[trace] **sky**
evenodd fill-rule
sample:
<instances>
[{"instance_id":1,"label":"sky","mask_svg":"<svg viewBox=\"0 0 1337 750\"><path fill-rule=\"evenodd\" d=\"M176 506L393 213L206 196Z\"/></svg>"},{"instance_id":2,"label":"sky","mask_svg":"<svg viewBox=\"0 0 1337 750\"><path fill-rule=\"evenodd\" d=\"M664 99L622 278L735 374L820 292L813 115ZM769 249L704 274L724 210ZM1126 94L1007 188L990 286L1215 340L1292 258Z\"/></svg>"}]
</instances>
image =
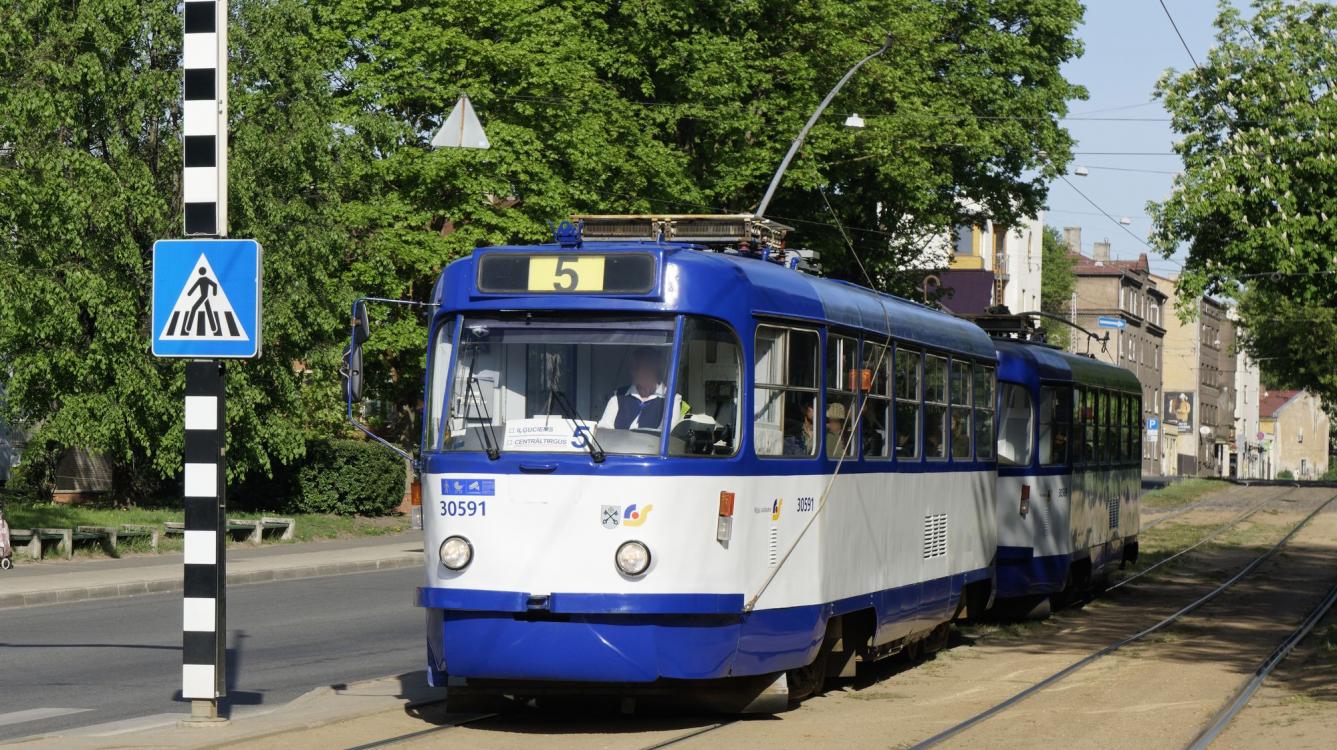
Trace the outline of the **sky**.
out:
<instances>
[{"instance_id":1,"label":"sky","mask_svg":"<svg viewBox=\"0 0 1337 750\"><path fill-rule=\"evenodd\" d=\"M1169 261L1151 252L1144 243L1151 229L1145 207L1148 201L1162 200L1169 194L1174 174L1183 164L1170 148L1176 137L1169 127L1168 114L1153 97L1155 83L1168 67L1183 72L1193 65L1159 0L1087 0L1085 22L1077 33L1086 46L1083 56L1063 66L1067 79L1088 88L1089 100L1070 102L1070 117L1112 118L1100 121L1067 119L1063 122L1076 141L1067 177L1072 186L1058 179L1051 186L1044 222L1055 227L1081 226L1083 253L1091 254L1091 242L1108 239L1115 259L1132 259L1147 251L1155 274L1176 273L1183 250ZM1203 61L1214 40L1215 0L1164 0L1193 55ZM1117 219L1127 217L1131 222L1126 228L1100 214L1101 208ZM1073 174L1080 165L1090 173L1084 177ZM1234 0L1234 4L1244 9L1245 0Z\"/></svg>"}]
</instances>

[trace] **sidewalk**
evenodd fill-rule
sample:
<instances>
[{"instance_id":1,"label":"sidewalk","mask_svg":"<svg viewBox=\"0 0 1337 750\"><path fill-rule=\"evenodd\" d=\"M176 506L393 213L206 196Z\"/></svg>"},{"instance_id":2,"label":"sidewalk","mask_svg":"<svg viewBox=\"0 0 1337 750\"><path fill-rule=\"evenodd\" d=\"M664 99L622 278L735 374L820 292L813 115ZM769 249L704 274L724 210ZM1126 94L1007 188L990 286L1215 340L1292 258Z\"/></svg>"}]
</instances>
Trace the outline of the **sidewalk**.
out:
<instances>
[{"instance_id":1,"label":"sidewalk","mask_svg":"<svg viewBox=\"0 0 1337 750\"><path fill-rule=\"evenodd\" d=\"M183 554L140 555L119 559L98 559L67 562L16 563L14 570L0 572L0 609L167 592L181 591L183 583ZM422 531L408 531L380 537L276 545L265 547L230 547L227 552L227 583L231 585L372 571L421 565L423 557Z\"/></svg>"},{"instance_id":2,"label":"sidewalk","mask_svg":"<svg viewBox=\"0 0 1337 750\"><path fill-rule=\"evenodd\" d=\"M447 715L444 708L445 689L427 687L424 673L416 672L357 683L318 688L277 708L243 712L228 722L201 726L181 725L189 713L153 715L20 739L13 744L28 750L104 750L108 748L147 747L180 750L197 750L253 744L290 750L312 747L348 746L345 735L360 722L376 719L366 731L385 732L382 737L439 726L470 718L468 714ZM318 743L310 734L314 729L321 732ZM424 722L423 711L431 714L430 720Z\"/></svg>"}]
</instances>

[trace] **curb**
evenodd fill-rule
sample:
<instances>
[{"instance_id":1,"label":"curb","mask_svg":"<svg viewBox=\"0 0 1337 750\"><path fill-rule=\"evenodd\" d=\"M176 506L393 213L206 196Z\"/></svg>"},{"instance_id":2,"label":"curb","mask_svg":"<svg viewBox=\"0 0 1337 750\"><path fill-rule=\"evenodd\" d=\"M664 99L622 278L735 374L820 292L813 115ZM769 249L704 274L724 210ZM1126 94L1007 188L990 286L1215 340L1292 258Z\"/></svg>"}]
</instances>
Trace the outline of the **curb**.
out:
<instances>
[{"instance_id":1,"label":"curb","mask_svg":"<svg viewBox=\"0 0 1337 750\"><path fill-rule=\"evenodd\" d=\"M0 594L0 609L28 607L93 600L130 597L148 594L179 592L183 590L183 578L179 576L172 579L141 581L16 594ZM238 585L310 578L404 568L422 565L422 553L410 553L388 558L342 563L296 566L276 569L227 573L226 585Z\"/></svg>"}]
</instances>

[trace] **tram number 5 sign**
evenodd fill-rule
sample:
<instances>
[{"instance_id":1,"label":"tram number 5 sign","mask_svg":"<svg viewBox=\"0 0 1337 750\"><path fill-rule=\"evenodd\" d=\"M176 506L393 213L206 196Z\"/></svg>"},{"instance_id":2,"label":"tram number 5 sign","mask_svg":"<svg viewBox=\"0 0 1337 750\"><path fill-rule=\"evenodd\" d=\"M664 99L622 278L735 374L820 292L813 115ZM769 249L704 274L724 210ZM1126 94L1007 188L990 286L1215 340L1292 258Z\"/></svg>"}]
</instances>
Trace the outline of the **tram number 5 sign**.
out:
<instances>
[{"instance_id":1,"label":"tram number 5 sign","mask_svg":"<svg viewBox=\"0 0 1337 750\"><path fill-rule=\"evenodd\" d=\"M259 357L261 337L261 248L255 240L195 239L157 241L153 247L152 349L154 356L200 359Z\"/></svg>"},{"instance_id":2,"label":"tram number 5 sign","mask_svg":"<svg viewBox=\"0 0 1337 750\"><path fill-rule=\"evenodd\" d=\"M561 256L538 256L531 258L529 263L528 286L529 291L538 292L564 291L599 292L604 290L605 257L600 256L559 255Z\"/></svg>"}]
</instances>

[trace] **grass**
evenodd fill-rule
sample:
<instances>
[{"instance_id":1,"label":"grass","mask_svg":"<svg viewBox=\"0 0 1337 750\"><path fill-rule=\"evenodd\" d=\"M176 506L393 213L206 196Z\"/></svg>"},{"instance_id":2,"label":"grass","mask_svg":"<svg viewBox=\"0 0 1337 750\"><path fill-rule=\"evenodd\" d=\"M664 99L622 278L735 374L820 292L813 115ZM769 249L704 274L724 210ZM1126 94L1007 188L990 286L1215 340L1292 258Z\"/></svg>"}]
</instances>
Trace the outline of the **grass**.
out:
<instances>
[{"instance_id":1,"label":"grass","mask_svg":"<svg viewBox=\"0 0 1337 750\"><path fill-rule=\"evenodd\" d=\"M1227 486L1218 480L1190 478L1171 483L1164 487L1145 493L1141 498L1141 505L1146 508L1161 510L1171 510L1188 505L1215 491L1223 489Z\"/></svg>"},{"instance_id":2,"label":"grass","mask_svg":"<svg viewBox=\"0 0 1337 750\"><path fill-rule=\"evenodd\" d=\"M102 508L46 503L9 502L5 516L11 528L73 528L77 526L105 526L118 527L125 524L160 526L167 522L183 522L183 512L180 508L166 507L142 508ZM340 516L325 514L287 514L240 512L229 512L227 517L237 519L258 519L264 515L290 517L295 519L294 542L378 536L400 532L409 528L409 518L396 516L377 518ZM150 551L149 539L128 539L119 544L119 554ZM159 552L181 551L182 537L161 535ZM100 545L77 545L74 555L84 557L96 557L105 555Z\"/></svg>"}]
</instances>

